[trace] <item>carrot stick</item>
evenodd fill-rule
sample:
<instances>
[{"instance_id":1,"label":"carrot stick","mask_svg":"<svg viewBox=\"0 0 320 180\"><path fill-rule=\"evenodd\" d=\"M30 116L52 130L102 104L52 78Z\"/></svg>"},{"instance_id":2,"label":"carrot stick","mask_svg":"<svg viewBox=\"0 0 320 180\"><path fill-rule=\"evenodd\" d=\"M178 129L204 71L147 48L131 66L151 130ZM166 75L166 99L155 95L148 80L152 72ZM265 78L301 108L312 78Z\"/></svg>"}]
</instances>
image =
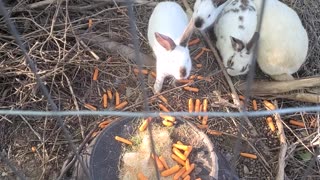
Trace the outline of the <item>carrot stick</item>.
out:
<instances>
[{"instance_id":1,"label":"carrot stick","mask_svg":"<svg viewBox=\"0 0 320 180\"><path fill-rule=\"evenodd\" d=\"M185 164L186 170L188 170L190 169L190 162L188 158L185 163L187 164Z\"/></svg>"},{"instance_id":2,"label":"carrot stick","mask_svg":"<svg viewBox=\"0 0 320 180\"><path fill-rule=\"evenodd\" d=\"M198 68L201 68L202 66L202 64L196 64L197 69Z\"/></svg>"},{"instance_id":3,"label":"carrot stick","mask_svg":"<svg viewBox=\"0 0 320 180\"><path fill-rule=\"evenodd\" d=\"M163 165L165 169L169 169L169 166L168 166L166 161L163 156L159 156L159 159Z\"/></svg>"},{"instance_id":4,"label":"carrot stick","mask_svg":"<svg viewBox=\"0 0 320 180\"><path fill-rule=\"evenodd\" d=\"M107 94L105 92L103 95L103 107L106 108L107 108L108 104L107 98Z\"/></svg>"},{"instance_id":5,"label":"carrot stick","mask_svg":"<svg viewBox=\"0 0 320 180\"><path fill-rule=\"evenodd\" d=\"M197 77L194 75L192 75L188 78L191 80L195 79Z\"/></svg>"},{"instance_id":6,"label":"carrot stick","mask_svg":"<svg viewBox=\"0 0 320 180\"><path fill-rule=\"evenodd\" d=\"M113 96L112 98L112 91L111 90L107 90L107 94L109 99L112 100Z\"/></svg>"},{"instance_id":7,"label":"carrot stick","mask_svg":"<svg viewBox=\"0 0 320 180\"><path fill-rule=\"evenodd\" d=\"M184 153L184 155L187 159L192 150L193 149L192 146L188 146L188 151L187 149Z\"/></svg>"},{"instance_id":8,"label":"carrot stick","mask_svg":"<svg viewBox=\"0 0 320 180\"><path fill-rule=\"evenodd\" d=\"M200 80L204 80L210 82L211 82L211 81L210 77L197 76L197 79Z\"/></svg>"},{"instance_id":9,"label":"carrot stick","mask_svg":"<svg viewBox=\"0 0 320 180\"><path fill-rule=\"evenodd\" d=\"M165 120L162 121L163 124L168 127L172 127L173 126L173 122L169 121L165 119Z\"/></svg>"},{"instance_id":10,"label":"carrot stick","mask_svg":"<svg viewBox=\"0 0 320 180\"><path fill-rule=\"evenodd\" d=\"M156 73L154 71L150 71L152 72L150 73L152 77L156 78Z\"/></svg>"},{"instance_id":11,"label":"carrot stick","mask_svg":"<svg viewBox=\"0 0 320 180\"><path fill-rule=\"evenodd\" d=\"M174 145L172 146L176 148L184 151L188 150L188 146L187 145L177 144L172 144Z\"/></svg>"},{"instance_id":12,"label":"carrot stick","mask_svg":"<svg viewBox=\"0 0 320 180\"><path fill-rule=\"evenodd\" d=\"M245 97L243 95L239 95L239 99L241 100L245 100Z\"/></svg>"},{"instance_id":13,"label":"carrot stick","mask_svg":"<svg viewBox=\"0 0 320 180\"><path fill-rule=\"evenodd\" d=\"M88 28L91 28L93 23L92 19L90 18L88 21Z\"/></svg>"},{"instance_id":14,"label":"carrot stick","mask_svg":"<svg viewBox=\"0 0 320 180\"><path fill-rule=\"evenodd\" d=\"M168 176L169 176L179 171L180 167L179 165L176 165L174 166L169 169L165 170L162 172L161 171L161 176L165 177Z\"/></svg>"},{"instance_id":15,"label":"carrot stick","mask_svg":"<svg viewBox=\"0 0 320 180\"><path fill-rule=\"evenodd\" d=\"M117 90L115 93L115 104L116 106L120 104L120 96Z\"/></svg>"},{"instance_id":16,"label":"carrot stick","mask_svg":"<svg viewBox=\"0 0 320 180\"><path fill-rule=\"evenodd\" d=\"M33 146L32 145L31 150L33 153L36 152L36 148L37 147Z\"/></svg>"},{"instance_id":17,"label":"carrot stick","mask_svg":"<svg viewBox=\"0 0 320 180\"><path fill-rule=\"evenodd\" d=\"M168 104L168 100L163 96L161 95L158 96L159 98L160 99L165 103Z\"/></svg>"},{"instance_id":18,"label":"carrot stick","mask_svg":"<svg viewBox=\"0 0 320 180\"><path fill-rule=\"evenodd\" d=\"M164 167L162 163L159 159L158 156L155 156L155 158L152 154L152 158L156 160L157 166L160 171L161 171L165 168Z\"/></svg>"},{"instance_id":19,"label":"carrot stick","mask_svg":"<svg viewBox=\"0 0 320 180\"><path fill-rule=\"evenodd\" d=\"M172 159L176 161L178 163L184 166L185 166L185 162L179 158L179 157L174 154L171 154Z\"/></svg>"},{"instance_id":20,"label":"carrot stick","mask_svg":"<svg viewBox=\"0 0 320 180\"><path fill-rule=\"evenodd\" d=\"M138 180L148 180L148 179L143 173L139 172L137 176L138 178Z\"/></svg>"},{"instance_id":21,"label":"carrot stick","mask_svg":"<svg viewBox=\"0 0 320 180\"><path fill-rule=\"evenodd\" d=\"M88 103L84 104L84 108L85 107L88 109L95 111L97 110L97 108L90 104L86 104Z\"/></svg>"},{"instance_id":22,"label":"carrot stick","mask_svg":"<svg viewBox=\"0 0 320 180\"><path fill-rule=\"evenodd\" d=\"M139 74L137 73L141 72L142 74L147 75L148 74L148 70L144 69L143 70L142 68L140 72L139 70L138 68L134 68L133 70L135 74Z\"/></svg>"},{"instance_id":23,"label":"carrot stick","mask_svg":"<svg viewBox=\"0 0 320 180\"><path fill-rule=\"evenodd\" d=\"M169 121L174 122L176 121L175 117L171 116L164 115L161 113L159 113L159 115L160 117Z\"/></svg>"},{"instance_id":24,"label":"carrot stick","mask_svg":"<svg viewBox=\"0 0 320 180\"><path fill-rule=\"evenodd\" d=\"M292 125L294 125L300 127L305 128L305 124L302 122L300 122L295 120L291 120L288 122Z\"/></svg>"},{"instance_id":25,"label":"carrot stick","mask_svg":"<svg viewBox=\"0 0 320 180\"><path fill-rule=\"evenodd\" d=\"M162 111L166 112L170 112L164 105L159 103L159 107Z\"/></svg>"},{"instance_id":26,"label":"carrot stick","mask_svg":"<svg viewBox=\"0 0 320 180\"><path fill-rule=\"evenodd\" d=\"M272 117L267 117L266 121L268 125L272 132L276 131L275 130L275 126L274 126Z\"/></svg>"},{"instance_id":27,"label":"carrot stick","mask_svg":"<svg viewBox=\"0 0 320 180\"><path fill-rule=\"evenodd\" d=\"M115 136L115 139L120 142L130 145L134 144L130 141L124 138L117 136Z\"/></svg>"},{"instance_id":28,"label":"carrot stick","mask_svg":"<svg viewBox=\"0 0 320 180\"><path fill-rule=\"evenodd\" d=\"M199 92L199 89L194 87L186 86L182 88L188 91L195 92Z\"/></svg>"},{"instance_id":29,"label":"carrot stick","mask_svg":"<svg viewBox=\"0 0 320 180\"><path fill-rule=\"evenodd\" d=\"M174 148L172 149L174 154L178 156L181 160L185 161L187 159L184 154L180 153L182 152L176 148Z\"/></svg>"},{"instance_id":30,"label":"carrot stick","mask_svg":"<svg viewBox=\"0 0 320 180\"><path fill-rule=\"evenodd\" d=\"M191 46L199 43L200 41L200 39L198 38L196 38L194 39L190 41L189 40L188 46Z\"/></svg>"},{"instance_id":31,"label":"carrot stick","mask_svg":"<svg viewBox=\"0 0 320 180\"><path fill-rule=\"evenodd\" d=\"M125 101L121 103L116 106L115 109L121 109L125 107L128 103L129 102Z\"/></svg>"},{"instance_id":32,"label":"carrot stick","mask_svg":"<svg viewBox=\"0 0 320 180\"><path fill-rule=\"evenodd\" d=\"M199 112L202 112L203 107L202 109L203 105L204 104L200 104ZM199 114L198 119L201 120L201 116Z\"/></svg>"},{"instance_id":33,"label":"carrot stick","mask_svg":"<svg viewBox=\"0 0 320 180\"><path fill-rule=\"evenodd\" d=\"M202 105L203 103L203 112L207 112L208 102L208 100L206 99L204 99ZM206 125L208 120L208 116L204 116L202 120L202 124L205 125Z\"/></svg>"},{"instance_id":34,"label":"carrot stick","mask_svg":"<svg viewBox=\"0 0 320 180\"><path fill-rule=\"evenodd\" d=\"M98 68L94 68L93 79L95 82L98 78L98 72L99 72Z\"/></svg>"},{"instance_id":35,"label":"carrot stick","mask_svg":"<svg viewBox=\"0 0 320 180\"><path fill-rule=\"evenodd\" d=\"M208 133L212 135L219 136L221 136L223 133L219 131L213 130L208 129L207 132Z\"/></svg>"},{"instance_id":36,"label":"carrot stick","mask_svg":"<svg viewBox=\"0 0 320 180\"><path fill-rule=\"evenodd\" d=\"M193 170L195 168L195 164L193 162L190 166L190 168L183 173L182 177L184 178L190 174Z\"/></svg>"},{"instance_id":37,"label":"carrot stick","mask_svg":"<svg viewBox=\"0 0 320 180\"><path fill-rule=\"evenodd\" d=\"M104 121L100 123L99 123L98 127L103 129L105 127L113 121L109 119Z\"/></svg>"},{"instance_id":38,"label":"carrot stick","mask_svg":"<svg viewBox=\"0 0 320 180\"><path fill-rule=\"evenodd\" d=\"M192 113L194 110L194 105L193 100L191 97L188 101L188 107L189 113Z\"/></svg>"},{"instance_id":39,"label":"carrot stick","mask_svg":"<svg viewBox=\"0 0 320 180\"><path fill-rule=\"evenodd\" d=\"M275 110L276 109L274 105L268 101L266 100L263 101L265 107L267 108L265 109L271 110Z\"/></svg>"},{"instance_id":40,"label":"carrot stick","mask_svg":"<svg viewBox=\"0 0 320 180\"><path fill-rule=\"evenodd\" d=\"M177 80L177 82L185 84L192 83L194 82L194 80L188 79L179 79L181 80Z\"/></svg>"},{"instance_id":41,"label":"carrot stick","mask_svg":"<svg viewBox=\"0 0 320 180\"><path fill-rule=\"evenodd\" d=\"M252 100L253 110L257 111L258 109L257 105L257 101L256 100Z\"/></svg>"},{"instance_id":42,"label":"carrot stick","mask_svg":"<svg viewBox=\"0 0 320 180\"><path fill-rule=\"evenodd\" d=\"M143 131L148 127L149 119L148 119L144 120L144 121L139 128L139 131L142 132Z\"/></svg>"},{"instance_id":43,"label":"carrot stick","mask_svg":"<svg viewBox=\"0 0 320 180\"><path fill-rule=\"evenodd\" d=\"M195 57L194 60L198 60L205 51L202 49L201 50Z\"/></svg>"},{"instance_id":44,"label":"carrot stick","mask_svg":"<svg viewBox=\"0 0 320 180\"><path fill-rule=\"evenodd\" d=\"M173 178L174 180L178 180L181 176L186 170L185 166L184 168L183 166L174 176Z\"/></svg>"},{"instance_id":45,"label":"carrot stick","mask_svg":"<svg viewBox=\"0 0 320 180\"><path fill-rule=\"evenodd\" d=\"M200 106L201 102L200 99L196 99L195 106L195 110L196 114L198 112L200 112Z\"/></svg>"},{"instance_id":46,"label":"carrot stick","mask_svg":"<svg viewBox=\"0 0 320 180\"><path fill-rule=\"evenodd\" d=\"M253 154L247 153L240 153L240 155L244 157L253 159L257 159L257 156Z\"/></svg>"},{"instance_id":47,"label":"carrot stick","mask_svg":"<svg viewBox=\"0 0 320 180\"><path fill-rule=\"evenodd\" d=\"M191 179L190 175L187 175L187 176L182 179L184 180L190 180Z\"/></svg>"}]
</instances>

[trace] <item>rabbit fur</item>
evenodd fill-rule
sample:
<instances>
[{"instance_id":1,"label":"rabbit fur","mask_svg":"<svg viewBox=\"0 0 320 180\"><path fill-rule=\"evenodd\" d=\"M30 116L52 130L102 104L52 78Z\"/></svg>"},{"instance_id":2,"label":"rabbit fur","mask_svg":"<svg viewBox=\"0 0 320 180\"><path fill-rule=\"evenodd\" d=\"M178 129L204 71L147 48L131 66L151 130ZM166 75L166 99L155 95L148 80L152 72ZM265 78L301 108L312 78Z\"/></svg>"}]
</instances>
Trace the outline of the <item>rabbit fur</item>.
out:
<instances>
[{"instance_id":1,"label":"rabbit fur","mask_svg":"<svg viewBox=\"0 0 320 180\"><path fill-rule=\"evenodd\" d=\"M184 31L186 30L188 23L188 19L187 15L180 5L174 2L159 2L154 9L149 20L148 27L148 40L151 47L155 55L156 59L156 80L154 86L154 92L157 93L161 91L164 80L166 76L173 76L176 80L182 79L186 79L190 74L191 69L192 65L189 50L187 46L189 37L183 38Z\"/></svg>"},{"instance_id":2,"label":"rabbit fur","mask_svg":"<svg viewBox=\"0 0 320 180\"><path fill-rule=\"evenodd\" d=\"M298 71L306 59L308 51L309 41L308 34L303 26L299 17L296 12L285 4L277 0L266 0L260 34L257 62L261 70L275 80L294 80L292 74ZM262 0L254 0L259 12L261 12L261 8Z\"/></svg>"},{"instance_id":3,"label":"rabbit fur","mask_svg":"<svg viewBox=\"0 0 320 180\"><path fill-rule=\"evenodd\" d=\"M253 50L256 43L258 39L258 33L255 32L257 24L257 14L255 4L251 0L245 1L233 0L227 4L219 15L214 26L214 32L217 40L216 45L222 57L224 65L227 69L228 74L232 76L242 75L247 73L250 67L253 54Z\"/></svg>"}]
</instances>

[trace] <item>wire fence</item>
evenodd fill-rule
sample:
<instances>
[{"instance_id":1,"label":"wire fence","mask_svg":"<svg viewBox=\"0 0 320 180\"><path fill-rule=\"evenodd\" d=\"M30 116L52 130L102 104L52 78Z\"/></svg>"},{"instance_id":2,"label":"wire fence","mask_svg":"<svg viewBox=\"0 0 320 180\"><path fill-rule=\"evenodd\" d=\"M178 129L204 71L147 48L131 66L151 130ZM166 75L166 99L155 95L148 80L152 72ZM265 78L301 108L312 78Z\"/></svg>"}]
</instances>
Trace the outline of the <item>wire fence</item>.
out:
<instances>
[{"instance_id":1,"label":"wire fence","mask_svg":"<svg viewBox=\"0 0 320 180\"><path fill-rule=\"evenodd\" d=\"M25 45L26 44L14 25L2 0L0 2L0 12L4 19L11 33L22 52L28 66L35 76L36 82L49 104L51 109L47 111L25 110L10 109L6 110L0 110L0 115L6 116L11 115L29 116L52 117L57 121L59 126L62 130L67 140L74 157L80 162L82 167L87 167L80 156L81 152L81 148L77 147L72 140L72 136L66 127L63 118L65 116L106 116L129 117L159 117L159 112L151 112L147 100L148 96L146 92L146 86L142 74L139 74L140 87L144 98L143 106L144 111L142 112L108 111L110 110L100 111L88 111L84 110L78 111L60 111L52 98L50 93L41 78L40 78L36 64L32 58L31 58ZM286 108L266 111L248 111L244 108L239 112L200 112L196 113L184 112L162 112L162 114L173 116L182 117L186 116L191 117L203 116L216 117L224 117L228 118L233 117L259 117L276 114L284 115L299 112L305 113L309 112L320 113L320 105L316 105L314 106L310 106ZM143 66L140 60L139 47L140 42L137 33L136 26L136 19L133 8L135 2L128 0L126 4L128 12L130 32L133 40L132 42L134 49L136 62L140 70ZM17 168L14 164L10 162L10 158L7 158L3 151L0 155L0 161L9 167L15 175L21 179L26 179L24 173ZM248 87L245 94L245 97L250 97L250 89L249 87L253 82L255 75L255 67L251 68L247 76ZM307 178L308 173L317 161L318 151L306 169L303 178ZM152 138L154 135L151 130L152 123L150 123L148 128L151 139L151 148L153 153L156 154ZM89 172L84 168L83 168L88 179L92 179ZM62 0L58 0L51 3L56 3L56 6L61 6ZM238 142L240 142L241 136L241 131L238 135ZM253 67L256 65L256 60L253 58ZM157 170L157 179L161 179L159 173ZM156 161L154 161L155 170L157 168ZM245 122L240 121L242 127ZM245 102L245 108L247 105L247 99ZM258 33L260 30L260 24L258 30ZM257 46L255 50L257 53ZM235 146L236 151L238 147ZM63 177L60 175L59 179ZM262 19L258 22L261 23Z\"/></svg>"}]
</instances>

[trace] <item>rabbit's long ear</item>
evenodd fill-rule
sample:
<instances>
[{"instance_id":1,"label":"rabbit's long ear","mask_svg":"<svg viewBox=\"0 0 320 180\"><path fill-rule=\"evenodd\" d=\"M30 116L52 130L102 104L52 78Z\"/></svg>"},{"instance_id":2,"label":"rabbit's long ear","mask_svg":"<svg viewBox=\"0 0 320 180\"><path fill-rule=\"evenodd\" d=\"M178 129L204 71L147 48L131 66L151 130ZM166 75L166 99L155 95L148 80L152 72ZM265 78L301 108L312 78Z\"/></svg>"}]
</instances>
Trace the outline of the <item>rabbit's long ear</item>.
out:
<instances>
[{"instance_id":1,"label":"rabbit's long ear","mask_svg":"<svg viewBox=\"0 0 320 180\"><path fill-rule=\"evenodd\" d=\"M251 50L251 49L256 42L258 41L259 37L259 33L257 32L255 32L253 36L248 43L247 42L246 48L248 51Z\"/></svg>"},{"instance_id":2,"label":"rabbit's long ear","mask_svg":"<svg viewBox=\"0 0 320 180\"><path fill-rule=\"evenodd\" d=\"M187 47L189 41L191 36L194 31L194 20L192 16L187 26L182 35L180 39L180 43L178 43L182 46Z\"/></svg>"},{"instance_id":3,"label":"rabbit's long ear","mask_svg":"<svg viewBox=\"0 0 320 180\"><path fill-rule=\"evenodd\" d=\"M240 52L245 47L243 41L240 40L234 37L230 36L231 40L231 42L232 46L235 51Z\"/></svg>"},{"instance_id":4,"label":"rabbit's long ear","mask_svg":"<svg viewBox=\"0 0 320 180\"><path fill-rule=\"evenodd\" d=\"M175 49L176 45L173 40L169 37L165 35L161 34L157 32L155 32L155 35L156 39L160 45L166 49L168 51L173 51L171 50Z\"/></svg>"}]
</instances>

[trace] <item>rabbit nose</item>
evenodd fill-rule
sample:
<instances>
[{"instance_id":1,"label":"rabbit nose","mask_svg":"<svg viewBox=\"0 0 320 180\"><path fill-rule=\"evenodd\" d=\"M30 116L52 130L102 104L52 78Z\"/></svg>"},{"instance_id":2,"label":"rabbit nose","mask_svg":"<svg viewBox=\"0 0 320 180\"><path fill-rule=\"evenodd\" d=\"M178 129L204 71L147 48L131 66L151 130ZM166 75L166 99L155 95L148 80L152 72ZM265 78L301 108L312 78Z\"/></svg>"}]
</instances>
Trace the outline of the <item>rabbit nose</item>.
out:
<instances>
[{"instance_id":1,"label":"rabbit nose","mask_svg":"<svg viewBox=\"0 0 320 180\"><path fill-rule=\"evenodd\" d=\"M181 79L185 78L186 74L187 74L186 69L185 67L180 67L180 78L183 78Z\"/></svg>"},{"instance_id":2,"label":"rabbit nose","mask_svg":"<svg viewBox=\"0 0 320 180\"><path fill-rule=\"evenodd\" d=\"M202 18L198 17L197 17L195 21L195 27L197 28L201 28L204 22Z\"/></svg>"}]
</instances>

